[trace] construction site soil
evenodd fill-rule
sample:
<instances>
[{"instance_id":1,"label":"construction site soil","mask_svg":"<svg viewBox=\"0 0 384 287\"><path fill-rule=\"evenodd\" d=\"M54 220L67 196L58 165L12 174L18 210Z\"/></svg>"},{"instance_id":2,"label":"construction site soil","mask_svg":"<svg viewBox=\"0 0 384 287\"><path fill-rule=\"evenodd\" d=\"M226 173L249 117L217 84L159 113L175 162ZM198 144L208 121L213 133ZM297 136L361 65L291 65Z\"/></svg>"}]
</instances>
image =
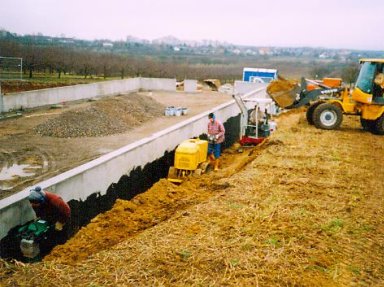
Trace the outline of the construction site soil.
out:
<instances>
[{"instance_id":1,"label":"construction site soil","mask_svg":"<svg viewBox=\"0 0 384 287\"><path fill-rule=\"evenodd\" d=\"M0 199L8 196L29 186L75 167L121 147L150 135L160 130L215 107L232 99L230 95L207 91L195 93L173 92L141 92L118 96L84 101L63 103L57 105L26 111L21 116L0 121ZM182 116L164 116L164 109L168 106L183 107L187 108L187 114Z\"/></svg>"},{"instance_id":2,"label":"construction site soil","mask_svg":"<svg viewBox=\"0 0 384 287\"><path fill-rule=\"evenodd\" d=\"M254 148L245 148L241 154L237 146L227 149L222 156L222 169L193 178L177 186L163 179L154 184L152 188L129 201L118 200L112 209L96 217L65 244L57 247L42 262L34 264L0 261L0 281L3 286L384 286L384 198L383 194L384 164L384 141L382 137L363 131L357 117L346 116L341 129L332 131L319 130L308 124L303 109L282 114L277 118L278 130L266 141Z\"/></svg>"},{"instance_id":3,"label":"construction site soil","mask_svg":"<svg viewBox=\"0 0 384 287\"><path fill-rule=\"evenodd\" d=\"M42 89L50 88L59 87L77 84L88 83L87 81L76 80L76 83L69 81L68 83L62 82L63 83L57 82L39 82L20 80L16 80L6 81L2 80L1 82L1 86L0 86L2 94L7 95L13 93L28 91Z\"/></svg>"}]
</instances>

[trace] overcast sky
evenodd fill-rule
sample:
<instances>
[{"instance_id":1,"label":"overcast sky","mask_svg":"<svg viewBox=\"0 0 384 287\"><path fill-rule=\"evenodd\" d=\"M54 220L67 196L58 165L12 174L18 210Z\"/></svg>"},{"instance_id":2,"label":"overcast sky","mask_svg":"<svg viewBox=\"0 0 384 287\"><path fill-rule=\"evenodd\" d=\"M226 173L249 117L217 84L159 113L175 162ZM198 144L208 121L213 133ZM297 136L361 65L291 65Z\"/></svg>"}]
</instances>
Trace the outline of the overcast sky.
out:
<instances>
[{"instance_id":1,"label":"overcast sky","mask_svg":"<svg viewBox=\"0 0 384 287\"><path fill-rule=\"evenodd\" d=\"M93 40L98 39L125 40L128 35L149 40L171 35L183 40L201 40L206 39L222 41L240 45L297 47L301 46L374 50L384 50L384 0L219 0L110 0L1 0L0 28L19 34L34 34L41 33L48 36L62 36Z\"/></svg>"}]
</instances>

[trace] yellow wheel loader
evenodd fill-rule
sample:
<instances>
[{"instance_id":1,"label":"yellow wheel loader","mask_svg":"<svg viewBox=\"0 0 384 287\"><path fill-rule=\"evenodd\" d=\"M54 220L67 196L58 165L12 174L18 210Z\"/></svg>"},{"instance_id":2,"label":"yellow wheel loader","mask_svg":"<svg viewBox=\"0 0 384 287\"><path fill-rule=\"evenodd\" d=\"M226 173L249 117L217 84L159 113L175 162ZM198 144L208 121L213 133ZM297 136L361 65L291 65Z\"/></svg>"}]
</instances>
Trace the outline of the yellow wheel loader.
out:
<instances>
[{"instance_id":1,"label":"yellow wheel loader","mask_svg":"<svg viewBox=\"0 0 384 287\"><path fill-rule=\"evenodd\" d=\"M326 79L321 83L309 80L303 78L300 85L284 79L279 79L271 82L267 88L267 92L280 108L292 109L300 107L305 105L309 105L306 115L308 122L316 126L317 128L330 130L339 128L342 122L343 114L354 115L360 116L360 120L363 128L375 134L384 135L384 59L360 59L361 68L353 90L351 91L341 85L341 79L334 79L330 78Z\"/></svg>"},{"instance_id":2,"label":"yellow wheel loader","mask_svg":"<svg viewBox=\"0 0 384 287\"><path fill-rule=\"evenodd\" d=\"M194 175L200 175L206 172L210 162L207 161L208 145L208 141L199 139L189 139L184 141L176 148L174 162L174 166L170 167L167 179L172 182L177 183L181 183L186 177Z\"/></svg>"}]
</instances>

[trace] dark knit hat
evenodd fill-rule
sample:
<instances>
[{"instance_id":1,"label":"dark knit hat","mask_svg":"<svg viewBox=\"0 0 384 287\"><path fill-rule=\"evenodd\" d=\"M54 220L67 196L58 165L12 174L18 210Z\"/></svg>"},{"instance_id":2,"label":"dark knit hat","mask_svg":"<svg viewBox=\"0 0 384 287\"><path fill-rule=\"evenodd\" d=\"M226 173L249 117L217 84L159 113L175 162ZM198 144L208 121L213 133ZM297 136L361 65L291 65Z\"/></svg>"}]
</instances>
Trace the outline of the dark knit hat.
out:
<instances>
[{"instance_id":1,"label":"dark knit hat","mask_svg":"<svg viewBox=\"0 0 384 287\"><path fill-rule=\"evenodd\" d=\"M30 190L30 193L28 197L28 200L32 202L36 202L40 203L44 202L45 198L45 193L41 188L40 186L36 186L34 189Z\"/></svg>"}]
</instances>

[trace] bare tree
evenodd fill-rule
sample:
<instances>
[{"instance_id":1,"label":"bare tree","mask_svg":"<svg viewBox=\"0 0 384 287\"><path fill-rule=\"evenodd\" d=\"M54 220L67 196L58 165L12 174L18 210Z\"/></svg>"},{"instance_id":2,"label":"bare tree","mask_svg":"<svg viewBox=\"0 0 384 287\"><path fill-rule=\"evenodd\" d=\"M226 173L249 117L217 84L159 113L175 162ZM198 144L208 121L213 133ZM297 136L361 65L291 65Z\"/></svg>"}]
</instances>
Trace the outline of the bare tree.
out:
<instances>
[{"instance_id":1,"label":"bare tree","mask_svg":"<svg viewBox=\"0 0 384 287\"><path fill-rule=\"evenodd\" d=\"M342 75L343 79L345 82L349 83L350 86L355 82L359 71L359 65L356 63L350 63L349 65L345 67L342 71Z\"/></svg>"}]
</instances>

